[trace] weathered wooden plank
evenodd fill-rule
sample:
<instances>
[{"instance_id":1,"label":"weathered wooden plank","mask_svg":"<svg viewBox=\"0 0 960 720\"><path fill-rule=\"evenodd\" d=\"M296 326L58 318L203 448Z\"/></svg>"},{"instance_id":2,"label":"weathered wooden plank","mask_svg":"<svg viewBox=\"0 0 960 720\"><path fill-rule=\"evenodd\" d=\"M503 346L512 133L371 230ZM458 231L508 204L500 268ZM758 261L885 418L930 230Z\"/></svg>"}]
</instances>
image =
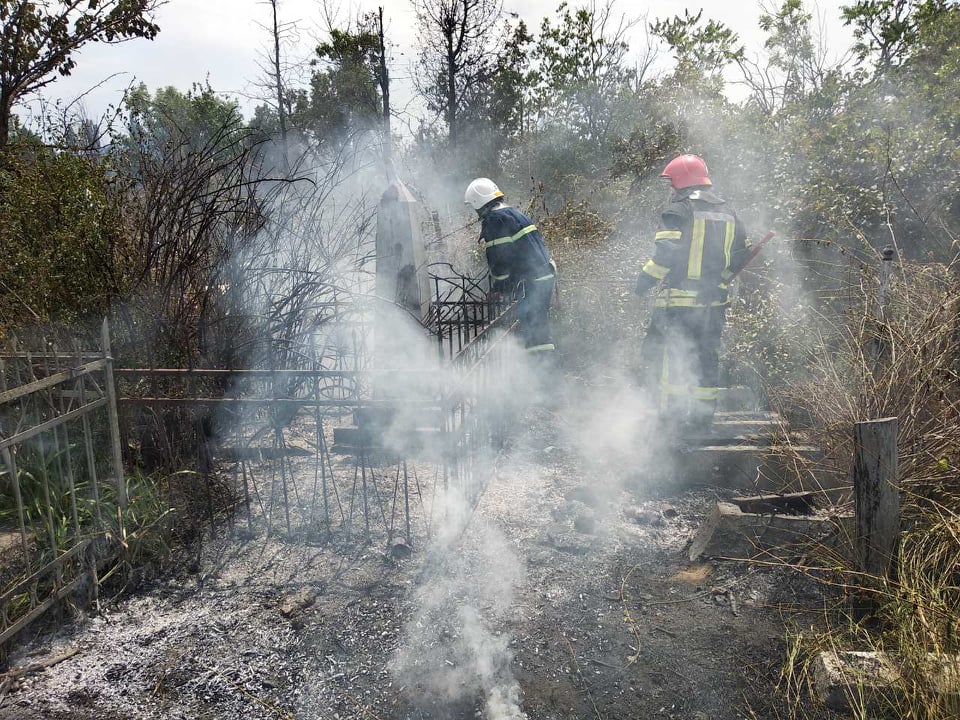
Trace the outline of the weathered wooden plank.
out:
<instances>
[{"instance_id":1,"label":"weathered wooden plank","mask_svg":"<svg viewBox=\"0 0 960 720\"><path fill-rule=\"evenodd\" d=\"M855 525L856 558L859 570L875 575L886 575L895 556L900 532L900 508L897 443L898 421L896 417L856 423L854 430L855 452L853 475L856 520Z\"/></svg>"},{"instance_id":2,"label":"weathered wooden plank","mask_svg":"<svg viewBox=\"0 0 960 720\"><path fill-rule=\"evenodd\" d=\"M70 594L84 582L88 579L82 575L71 582L49 597L35 608L18 620L12 624L0 634L0 645L4 644L32 622L40 617L55 605L59 601Z\"/></svg>"},{"instance_id":3,"label":"weathered wooden plank","mask_svg":"<svg viewBox=\"0 0 960 720\"><path fill-rule=\"evenodd\" d=\"M178 376L185 375L192 376L227 377L231 376L244 377L287 377L292 376L301 377L357 377L370 374L366 371L352 370L295 369L214 369L192 368L114 368L114 374L119 375L146 376L159 376L163 375ZM435 371L415 369L392 372L426 373Z\"/></svg>"}]
</instances>

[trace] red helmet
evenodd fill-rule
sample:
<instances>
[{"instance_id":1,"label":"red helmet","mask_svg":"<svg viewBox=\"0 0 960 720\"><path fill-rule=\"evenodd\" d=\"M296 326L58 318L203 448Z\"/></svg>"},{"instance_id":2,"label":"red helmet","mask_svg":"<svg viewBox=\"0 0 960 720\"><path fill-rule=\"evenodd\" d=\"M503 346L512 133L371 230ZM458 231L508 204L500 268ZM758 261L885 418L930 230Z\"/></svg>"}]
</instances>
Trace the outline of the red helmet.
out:
<instances>
[{"instance_id":1,"label":"red helmet","mask_svg":"<svg viewBox=\"0 0 960 720\"><path fill-rule=\"evenodd\" d=\"M706 164L703 159L695 155L688 154L678 156L669 162L661 173L661 177L669 178L672 187L678 190L688 187L702 185L711 186L712 184L708 176L709 172Z\"/></svg>"}]
</instances>

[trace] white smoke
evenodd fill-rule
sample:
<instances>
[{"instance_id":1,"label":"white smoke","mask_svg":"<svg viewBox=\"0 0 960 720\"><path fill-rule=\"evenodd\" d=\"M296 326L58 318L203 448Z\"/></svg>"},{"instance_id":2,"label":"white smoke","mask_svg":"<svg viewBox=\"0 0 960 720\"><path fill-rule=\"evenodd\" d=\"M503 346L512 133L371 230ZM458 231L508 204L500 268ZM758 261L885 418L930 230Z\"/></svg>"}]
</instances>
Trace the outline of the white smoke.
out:
<instances>
[{"instance_id":1,"label":"white smoke","mask_svg":"<svg viewBox=\"0 0 960 720\"><path fill-rule=\"evenodd\" d=\"M501 533L471 513L462 496L453 489L442 498L445 515L431 545L426 551L422 578L413 599L415 610L403 633L403 640L389 667L396 681L409 689L409 696L448 706L483 701L487 718L494 720L518 720L526 717L520 708L520 687L512 672L511 636L503 628L523 574L522 564Z\"/></svg>"}]
</instances>

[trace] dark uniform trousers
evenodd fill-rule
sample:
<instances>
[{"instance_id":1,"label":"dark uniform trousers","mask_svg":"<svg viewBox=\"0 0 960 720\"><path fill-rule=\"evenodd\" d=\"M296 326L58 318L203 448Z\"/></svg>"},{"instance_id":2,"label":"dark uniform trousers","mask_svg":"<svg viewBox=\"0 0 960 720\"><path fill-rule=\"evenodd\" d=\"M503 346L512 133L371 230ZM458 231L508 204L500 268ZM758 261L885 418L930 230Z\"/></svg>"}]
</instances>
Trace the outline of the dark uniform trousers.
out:
<instances>
[{"instance_id":1,"label":"dark uniform trousers","mask_svg":"<svg viewBox=\"0 0 960 720\"><path fill-rule=\"evenodd\" d=\"M726 315L726 306L674 308L657 308L653 311L647 333L642 346L640 359L643 384L659 399L659 411L665 419L675 418L678 424L687 424L697 427L708 427L715 410L719 383L719 348Z\"/></svg>"},{"instance_id":2,"label":"dark uniform trousers","mask_svg":"<svg viewBox=\"0 0 960 720\"><path fill-rule=\"evenodd\" d=\"M549 316L550 305L555 283L555 277L551 276L542 279L524 281L521 285L519 304L520 333L526 349L531 352L554 351L554 343Z\"/></svg>"}]
</instances>

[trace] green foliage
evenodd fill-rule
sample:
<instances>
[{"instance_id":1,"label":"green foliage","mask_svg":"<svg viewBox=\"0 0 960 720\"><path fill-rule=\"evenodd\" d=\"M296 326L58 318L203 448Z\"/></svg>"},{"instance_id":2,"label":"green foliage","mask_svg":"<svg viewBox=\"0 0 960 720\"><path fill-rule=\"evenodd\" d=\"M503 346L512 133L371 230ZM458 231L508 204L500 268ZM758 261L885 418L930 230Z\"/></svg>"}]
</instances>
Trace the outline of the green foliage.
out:
<instances>
[{"instance_id":1,"label":"green foliage","mask_svg":"<svg viewBox=\"0 0 960 720\"><path fill-rule=\"evenodd\" d=\"M316 70L311 74L309 89L294 89L289 92L290 111L289 120L292 127L308 133L317 141L369 130L378 126L382 112L382 101L379 80L379 37L370 27L362 26L356 30L332 29L328 41L318 46L314 63L323 66L323 70Z\"/></svg>"},{"instance_id":2,"label":"green foliage","mask_svg":"<svg viewBox=\"0 0 960 720\"><path fill-rule=\"evenodd\" d=\"M738 45L739 39L735 31L712 19L702 23L703 9L692 15L689 10L684 10L684 15L656 21L650 24L651 33L660 38L668 45L677 63L675 77L678 84L711 84L715 86L719 83L719 73L727 65L743 57L744 48Z\"/></svg>"},{"instance_id":3,"label":"green foliage","mask_svg":"<svg viewBox=\"0 0 960 720\"><path fill-rule=\"evenodd\" d=\"M72 323L103 315L111 300L123 287L125 272L116 263L118 248L124 244L121 202L109 180L109 164L95 155L56 151L38 144L17 147L7 146L0 158L0 256L5 260L0 266L0 336L21 324L38 321Z\"/></svg>"},{"instance_id":4,"label":"green foliage","mask_svg":"<svg viewBox=\"0 0 960 720\"><path fill-rule=\"evenodd\" d=\"M124 563L132 567L165 557L174 528L167 490L169 479L137 475L125 479L126 504L121 507L116 484L99 480L95 491L92 478L77 467L73 472L72 485L67 472L69 457L75 462L83 452L82 448L73 445L69 454L64 447L55 452L34 445L21 447L16 456L18 485L22 502L25 529L39 550L34 566L40 567L69 549L80 540L102 534L106 540L117 543ZM11 484L4 483L0 498L0 522L9 527L19 527L20 518ZM56 544L51 548L51 537Z\"/></svg>"},{"instance_id":5,"label":"green foliage","mask_svg":"<svg viewBox=\"0 0 960 720\"><path fill-rule=\"evenodd\" d=\"M462 115L465 124L474 135L479 134L487 136L493 143L492 157L496 162L499 152L508 140L518 138L523 131L525 122L531 110L525 106L529 75L528 67L529 63L528 48L533 39L524 22L520 20L508 33L503 49L498 55L488 81L472 88Z\"/></svg>"},{"instance_id":6,"label":"green foliage","mask_svg":"<svg viewBox=\"0 0 960 720\"><path fill-rule=\"evenodd\" d=\"M627 62L627 32L635 24L624 17L616 18L612 5L571 7L563 1L552 17L544 19L530 55L533 69L525 78L529 108L523 134L516 145L513 165L522 167L546 186L548 204L555 208L561 201L579 202L609 176L615 147L619 140L647 121L643 100L636 92L640 80L637 70Z\"/></svg>"},{"instance_id":7,"label":"green foliage","mask_svg":"<svg viewBox=\"0 0 960 720\"><path fill-rule=\"evenodd\" d=\"M196 153L213 143L227 145L241 132L242 117L237 102L220 97L208 84L195 83L189 91L183 92L171 86L157 89L152 95L146 85L142 83L129 90L124 99L124 105L127 112L125 132L116 138L124 160L130 160L143 153L156 154L172 148L185 153ZM231 132L225 134L225 128Z\"/></svg>"},{"instance_id":8,"label":"green foliage","mask_svg":"<svg viewBox=\"0 0 960 720\"><path fill-rule=\"evenodd\" d=\"M116 43L135 38L153 39L160 28L152 21L159 0L92 0L88 2L26 2L22 0L0 0L0 54L3 58L0 68L0 148L8 143L12 107L22 98L46 86L58 76L69 75L75 66L74 53L90 42Z\"/></svg>"},{"instance_id":9,"label":"green foliage","mask_svg":"<svg viewBox=\"0 0 960 720\"><path fill-rule=\"evenodd\" d=\"M609 6L598 11L587 7L579 7L572 11L565 1L556 10L556 19L546 18L542 21L540 37L532 54L538 68L531 76L534 104L540 122L548 126L559 125L569 130L571 134L598 145L603 143L608 134L612 106L622 92L629 90L636 74L624 61L628 47L623 35L624 27L612 34L606 30L611 10Z\"/></svg>"},{"instance_id":10,"label":"green foliage","mask_svg":"<svg viewBox=\"0 0 960 720\"><path fill-rule=\"evenodd\" d=\"M772 276L767 282L749 284L742 279L728 315L728 327L724 341L721 362L724 386L745 385L754 388L760 398L772 388L782 387L805 376L810 363L810 347L816 337L816 318L814 310L796 298L796 288Z\"/></svg>"},{"instance_id":11,"label":"green foliage","mask_svg":"<svg viewBox=\"0 0 960 720\"><path fill-rule=\"evenodd\" d=\"M462 123L469 107L476 104L477 93L485 97L484 86L489 83L497 67L497 57L502 47L509 40L499 28L502 17L502 7L499 0L417 0L413 3L420 33L420 60L415 82L430 111L443 119L447 128L451 149L458 150L462 147L459 140L469 138Z\"/></svg>"},{"instance_id":12,"label":"green foliage","mask_svg":"<svg viewBox=\"0 0 960 720\"><path fill-rule=\"evenodd\" d=\"M904 55L916 39L916 26L914 12L918 4L915 0L858 0L854 4L844 7L841 12L845 23L852 26L857 41L854 48L860 62L871 60L875 63L875 75L879 76L901 63ZM937 0L933 4L944 4Z\"/></svg>"}]
</instances>

